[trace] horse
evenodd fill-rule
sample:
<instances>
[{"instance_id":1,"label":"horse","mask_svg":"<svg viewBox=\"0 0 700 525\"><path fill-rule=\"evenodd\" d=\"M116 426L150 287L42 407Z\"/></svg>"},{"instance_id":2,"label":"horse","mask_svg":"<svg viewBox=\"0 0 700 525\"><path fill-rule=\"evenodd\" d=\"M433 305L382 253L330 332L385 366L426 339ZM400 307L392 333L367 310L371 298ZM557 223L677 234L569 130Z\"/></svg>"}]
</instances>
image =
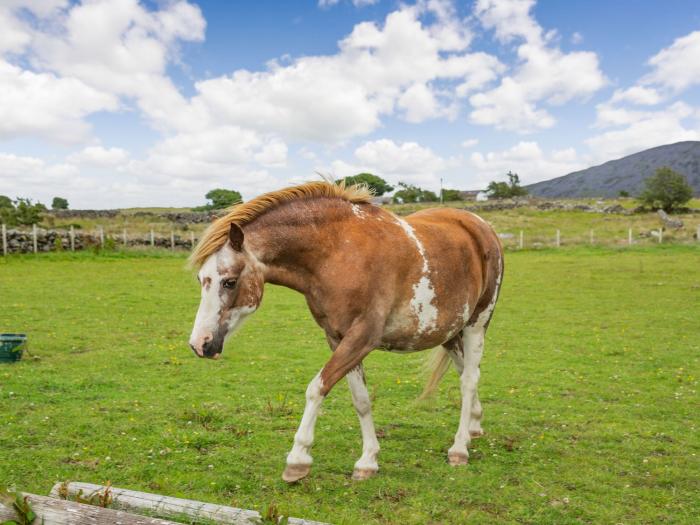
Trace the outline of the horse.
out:
<instances>
[{"instance_id":1,"label":"horse","mask_svg":"<svg viewBox=\"0 0 700 525\"><path fill-rule=\"evenodd\" d=\"M189 343L196 356L215 359L221 356L224 342L261 304L265 283L279 284L303 294L314 319L322 329L333 354L307 386L305 408L282 477L286 482L293 483L310 474L315 423L322 402L339 380L346 376L360 424L363 443L362 454L353 467L353 480L367 479L378 471L379 444L376 436L362 362L374 349L403 353L439 348L424 394L432 393L452 362L460 376L462 402L458 429L448 453L449 465L467 465L470 439L484 434L481 426L482 410L477 391L485 335L498 298L503 272L503 252L498 236L486 221L467 211L448 208L425 209L403 218L371 203L372 195L367 186L315 181L271 192L237 205L210 224L190 256L190 265L198 270L201 299Z\"/></svg>"}]
</instances>

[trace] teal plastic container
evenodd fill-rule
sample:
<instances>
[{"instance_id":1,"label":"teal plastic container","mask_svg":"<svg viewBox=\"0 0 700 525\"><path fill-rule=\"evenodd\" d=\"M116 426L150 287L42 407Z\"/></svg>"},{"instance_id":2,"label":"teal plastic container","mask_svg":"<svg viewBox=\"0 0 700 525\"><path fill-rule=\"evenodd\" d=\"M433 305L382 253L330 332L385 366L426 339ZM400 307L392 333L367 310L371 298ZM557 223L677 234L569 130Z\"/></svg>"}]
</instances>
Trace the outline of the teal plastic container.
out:
<instances>
[{"instance_id":1,"label":"teal plastic container","mask_svg":"<svg viewBox=\"0 0 700 525\"><path fill-rule=\"evenodd\" d=\"M23 352L27 346L27 338L26 334L1 333L0 336L0 363L6 363L15 362L21 359Z\"/></svg>"}]
</instances>

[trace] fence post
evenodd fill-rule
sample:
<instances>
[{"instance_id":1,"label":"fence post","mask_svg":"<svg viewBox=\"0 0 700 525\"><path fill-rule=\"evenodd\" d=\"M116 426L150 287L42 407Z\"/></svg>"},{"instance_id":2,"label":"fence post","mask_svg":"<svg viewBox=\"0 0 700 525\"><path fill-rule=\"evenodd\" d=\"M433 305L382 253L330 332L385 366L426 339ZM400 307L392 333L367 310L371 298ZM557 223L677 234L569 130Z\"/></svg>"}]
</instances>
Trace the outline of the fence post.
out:
<instances>
[{"instance_id":1,"label":"fence post","mask_svg":"<svg viewBox=\"0 0 700 525\"><path fill-rule=\"evenodd\" d=\"M520 230L519 239L519 248L522 249L523 249L524 245L524 235L523 230Z\"/></svg>"},{"instance_id":2,"label":"fence post","mask_svg":"<svg viewBox=\"0 0 700 525\"><path fill-rule=\"evenodd\" d=\"M32 234L33 238L33 252L36 254L38 250L37 243L37 229L36 224L33 224Z\"/></svg>"},{"instance_id":3,"label":"fence post","mask_svg":"<svg viewBox=\"0 0 700 525\"><path fill-rule=\"evenodd\" d=\"M150 244L153 249L154 246L154 232L152 228L150 231Z\"/></svg>"},{"instance_id":4,"label":"fence post","mask_svg":"<svg viewBox=\"0 0 700 525\"><path fill-rule=\"evenodd\" d=\"M170 238L171 242L171 250L174 250L175 247L174 232L175 231L171 230L171 234Z\"/></svg>"},{"instance_id":5,"label":"fence post","mask_svg":"<svg viewBox=\"0 0 700 525\"><path fill-rule=\"evenodd\" d=\"M194 248L195 241L194 232L190 230L190 234L191 248ZM698 227L698 236L700 240L700 224Z\"/></svg>"},{"instance_id":6,"label":"fence post","mask_svg":"<svg viewBox=\"0 0 700 525\"><path fill-rule=\"evenodd\" d=\"M70 235L70 243L71 251L75 251L75 240L74 227L72 224L70 227L69 237Z\"/></svg>"},{"instance_id":7,"label":"fence post","mask_svg":"<svg viewBox=\"0 0 700 525\"><path fill-rule=\"evenodd\" d=\"M658 232L659 232L658 240L659 244L661 244L663 239L663 228L659 228Z\"/></svg>"},{"instance_id":8,"label":"fence post","mask_svg":"<svg viewBox=\"0 0 700 525\"><path fill-rule=\"evenodd\" d=\"M590 244L593 245L594 243L594 231L592 228L590 231Z\"/></svg>"},{"instance_id":9,"label":"fence post","mask_svg":"<svg viewBox=\"0 0 700 525\"><path fill-rule=\"evenodd\" d=\"M629 228L628 231L628 245L630 245L630 247L633 243L632 234L632 228Z\"/></svg>"},{"instance_id":10,"label":"fence post","mask_svg":"<svg viewBox=\"0 0 700 525\"><path fill-rule=\"evenodd\" d=\"M560 235L560 231L558 228L556 231L556 247L560 247L560 239L561 241Z\"/></svg>"},{"instance_id":11,"label":"fence post","mask_svg":"<svg viewBox=\"0 0 700 525\"><path fill-rule=\"evenodd\" d=\"M7 237L6 226L3 222L2 227L2 240L3 256L7 256ZM698 229L698 230L700 234L700 225Z\"/></svg>"},{"instance_id":12,"label":"fence post","mask_svg":"<svg viewBox=\"0 0 700 525\"><path fill-rule=\"evenodd\" d=\"M99 232L100 244L103 249L104 246L104 230L102 226L99 227Z\"/></svg>"},{"instance_id":13,"label":"fence post","mask_svg":"<svg viewBox=\"0 0 700 525\"><path fill-rule=\"evenodd\" d=\"M127 246L127 233L126 229L123 229L123 245L126 246Z\"/></svg>"}]
</instances>

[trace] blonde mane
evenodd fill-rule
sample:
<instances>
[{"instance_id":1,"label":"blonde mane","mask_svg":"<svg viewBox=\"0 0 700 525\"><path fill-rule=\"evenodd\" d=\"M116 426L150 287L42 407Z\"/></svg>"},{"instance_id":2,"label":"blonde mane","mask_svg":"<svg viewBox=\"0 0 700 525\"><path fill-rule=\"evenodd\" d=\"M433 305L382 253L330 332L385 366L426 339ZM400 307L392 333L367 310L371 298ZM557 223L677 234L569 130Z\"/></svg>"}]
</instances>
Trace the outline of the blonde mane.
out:
<instances>
[{"instance_id":1,"label":"blonde mane","mask_svg":"<svg viewBox=\"0 0 700 525\"><path fill-rule=\"evenodd\" d=\"M317 197L339 198L354 203L369 203L373 195L369 187L363 184L354 185L346 187L344 180L337 183L325 181L315 181L263 194L247 202L233 205L225 215L215 220L205 231L189 258L190 266L196 268L201 267L208 257L220 249L227 241L231 223L241 226L251 222L268 211L286 202Z\"/></svg>"}]
</instances>

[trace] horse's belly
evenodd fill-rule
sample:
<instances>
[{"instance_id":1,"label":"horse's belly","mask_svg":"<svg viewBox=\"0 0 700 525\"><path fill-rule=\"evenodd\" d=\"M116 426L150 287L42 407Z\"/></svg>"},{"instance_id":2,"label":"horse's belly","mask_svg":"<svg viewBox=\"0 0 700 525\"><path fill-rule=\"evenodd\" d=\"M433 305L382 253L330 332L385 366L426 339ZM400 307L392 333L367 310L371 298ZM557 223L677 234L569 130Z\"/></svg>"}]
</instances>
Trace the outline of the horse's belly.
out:
<instances>
[{"instance_id":1,"label":"horse's belly","mask_svg":"<svg viewBox=\"0 0 700 525\"><path fill-rule=\"evenodd\" d=\"M407 309L402 309L388 318L381 344L381 349L404 353L413 352L433 348L444 343L453 337L463 328L467 321L460 312L451 319L443 318L429 330L420 331L417 317Z\"/></svg>"}]
</instances>

